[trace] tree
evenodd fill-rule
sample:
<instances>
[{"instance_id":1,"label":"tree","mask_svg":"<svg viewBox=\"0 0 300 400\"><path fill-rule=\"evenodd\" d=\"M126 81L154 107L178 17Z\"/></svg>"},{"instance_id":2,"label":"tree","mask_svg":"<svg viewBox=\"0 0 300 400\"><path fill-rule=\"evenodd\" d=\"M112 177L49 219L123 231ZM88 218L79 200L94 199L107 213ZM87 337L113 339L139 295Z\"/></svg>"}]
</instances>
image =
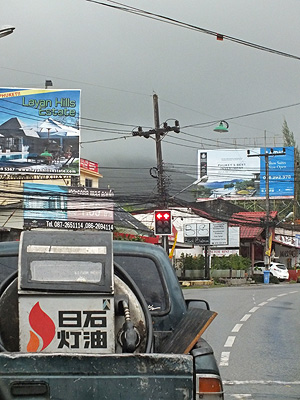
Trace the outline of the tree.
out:
<instances>
[{"instance_id":1,"label":"tree","mask_svg":"<svg viewBox=\"0 0 300 400\"><path fill-rule=\"evenodd\" d=\"M282 127L282 132L283 136L284 146L289 147L294 147L295 163L295 172L294 170L295 176L295 192L294 194L297 200L300 198L300 185L299 178L300 180L300 175L298 171L300 163L300 159L299 150L295 140L293 132L289 129L286 119L285 118ZM299 214L298 207L295 207L294 211L295 215L294 214L294 219L298 219ZM295 201L295 205L299 204L297 203L299 202Z\"/></svg>"}]
</instances>

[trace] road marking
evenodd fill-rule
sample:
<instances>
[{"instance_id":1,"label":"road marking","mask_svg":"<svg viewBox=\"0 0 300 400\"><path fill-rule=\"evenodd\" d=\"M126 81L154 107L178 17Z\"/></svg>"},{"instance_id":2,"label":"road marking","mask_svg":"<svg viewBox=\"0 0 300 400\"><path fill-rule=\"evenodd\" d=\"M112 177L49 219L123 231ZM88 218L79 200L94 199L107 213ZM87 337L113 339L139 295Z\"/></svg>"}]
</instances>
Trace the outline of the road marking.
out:
<instances>
[{"instance_id":1,"label":"road marking","mask_svg":"<svg viewBox=\"0 0 300 400\"><path fill-rule=\"evenodd\" d=\"M249 399L252 399L252 395L250 394L232 394L228 396L235 398L236 399L247 399L245 398Z\"/></svg>"},{"instance_id":2,"label":"road marking","mask_svg":"<svg viewBox=\"0 0 300 400\"><path fill-rule=\"evenodd\" d=\"M263 306L269 303L267 302L263 302L259 304L259 306Z\"/></svg>"},{"instance_id":3,"label":"road marking","mask_svg":"<svg viewBox=\"0 0 300 400\"><path fill-rule=\"evenodd\" d=\"M224 347L232 347L234 343L236 337L234 336L228 336L228 337L224 345Z\"/></svg>"},{"instance_id":4,"label":"road marking","mask_svg":"<svg viewBox=\"0 0 300 400\"><path fill-rule=\"evenodd\" d=\"M251 384L258 385L256 384L265 385L269 385L273 384L280 385L293 385L295 386L300 385L300 381L281 381L261 380L247 380L243 381L231 380L228 381L224 380L223 383L225 385L231 385L229 386L238 385L247 385Z\"/></svg>"},{"instance_id":5,"label":"road marking","mask_svg":"<svg viewBox=\"0 0 300 400\"><path fill-rule=\"evenodd\" d=\"M232 332L239 332L239 331L243 325L244 324L236 324L234 328L233 327Z\"/></svg>"},{"instance_id":6,"label":"road marking","mask_svg":"<svg viewBox=\"0 0 300 400\"><path fill-rule=\"evenodd\" d=\"M230 352L222 352L221 354L221 358L219 366L228 366L229 364L229 362Z\"/></svg>"},{"instance_id":7,"label":"road marking","mask_svg":"<svg viewBox=\"0 0 300 400\"><path fill-rule=\"evenodd\" d=\"M249 312L250 314L246 314L241 318L240 322L246 322L251 316L255 312L261 307L278 298L290 294L298 293L300 291L296 290L297 291L292 291L288 293L284 293L280 294L275 297L271 297L266 301L261 303L257 306L253 307ZM258 384L256 383L264 384L277 383L283 385L287 385L291 384L296 385L300 384L300 382L288 383L272 381L225 381L224 385L225 384L231 385L236 384L236 385L241 384ZM229 362L230 352L222 352L219 366L228 366ZM237 336L228 336L228 337L223 347L232 347ZM251 397L251 394L235 394L237 395L230 395L236 398L243 399L247 397ZM243 325L244 324L236 324L233 328L231 332L238 333ZM253 301L256 305L255 297L253 294ZM237 396L243 396L241 397L235 397Z\"/></svg>"},{"instance_id":8,"label":"road marking","mask_svg":"<svg viewBox=\"0 0 300 400\"><path fill-rule=\"evenodd\" d=\"M251 314L245 314L240 321L244 322L248 320L251 316Z\"/></svg>"}]
</instances>

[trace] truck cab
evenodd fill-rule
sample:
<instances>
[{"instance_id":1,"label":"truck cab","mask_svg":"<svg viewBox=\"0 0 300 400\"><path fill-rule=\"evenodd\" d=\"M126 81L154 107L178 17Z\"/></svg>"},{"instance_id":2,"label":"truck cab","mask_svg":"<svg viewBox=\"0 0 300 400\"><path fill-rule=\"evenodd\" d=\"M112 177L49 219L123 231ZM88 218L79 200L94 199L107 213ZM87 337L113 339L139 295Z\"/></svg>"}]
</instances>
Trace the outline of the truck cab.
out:
<instances>
[{"instance_id":1,"label":"truck cab","mask_svg":"<svg viewBox=\"0 0 300 400\"><path fill-rule=\"evenodd\" d=\"M136 242L112 241L111 233L44 231L22 232L20 243L0 243L0 260L2 267L2 275L7 275L0 287L0 333L1 337L0 370L0 398L13 399L28 395L38 399L96 399L98 395L110 399L223 399L222 382L212 348L200 336L215 317L216 313L207 309L206 302L198 301L186 302L172 266L164 250L158 246Z\"/></svg>"}]
</instances>

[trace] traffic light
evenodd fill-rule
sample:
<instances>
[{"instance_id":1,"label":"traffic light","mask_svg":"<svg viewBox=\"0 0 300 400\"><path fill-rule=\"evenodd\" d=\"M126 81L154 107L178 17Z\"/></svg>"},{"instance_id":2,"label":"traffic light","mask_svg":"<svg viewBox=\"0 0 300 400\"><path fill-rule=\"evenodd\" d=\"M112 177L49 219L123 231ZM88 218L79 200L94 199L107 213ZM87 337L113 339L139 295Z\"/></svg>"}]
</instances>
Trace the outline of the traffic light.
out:
<instances>
[{"instance_id":1,"label":"traffic light","mask_svg":"<svg viewBox=\"0 0 300 400\"><path fill-rule=\"evenodd\" d=\"M171 211L169 210L155 210L154 213L154 231L155 235L171 235L172 233L172 220Z\"/></svg>"}]
</instances>

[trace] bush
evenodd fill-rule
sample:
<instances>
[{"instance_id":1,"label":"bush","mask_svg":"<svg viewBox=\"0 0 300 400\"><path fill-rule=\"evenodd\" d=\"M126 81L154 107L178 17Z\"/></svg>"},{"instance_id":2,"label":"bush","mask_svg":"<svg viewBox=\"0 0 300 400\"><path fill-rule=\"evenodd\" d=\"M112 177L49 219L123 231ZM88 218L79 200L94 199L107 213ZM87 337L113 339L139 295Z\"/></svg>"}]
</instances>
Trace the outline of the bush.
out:
<instances>
[{"instance_id":1,"label":"bush","mask_svg":"<svg viewBox=\"0 0 300 400\"><path fill-rule=\"evenodd\" d=\"M179 265L180 269L184 272L186 270L203 270L205 266L205 259L203 255L200 255L194 256L182 253L180 257Z\"/></svg>"},{"instance_id":2,"label":"bush","mask_svg":"<svg viewBox=\"0 0 300 400\"><path fill-rule=\"evenodd\" d=\"M256 283L264 283L264 275L262 274L254 274L252 278ZM269 282L275 284L279 284L279 281L277 277L276 277L271 274L270 275Z\"/></svg>"},{"instance_id":3,"label":"bush","mask_svg":"<svg viewBox=\"0 0 300 400\"><path fill-rule=\"evenodd\" d=\"M220 257L214 256L213 256L211 260L211 265L212 269L219 269L223 270L224 269L243 270L247 270L249 269L251 265L251 261L249 258L245 258L236 254L233 255Z\"/></svg>"}]
</instances>

